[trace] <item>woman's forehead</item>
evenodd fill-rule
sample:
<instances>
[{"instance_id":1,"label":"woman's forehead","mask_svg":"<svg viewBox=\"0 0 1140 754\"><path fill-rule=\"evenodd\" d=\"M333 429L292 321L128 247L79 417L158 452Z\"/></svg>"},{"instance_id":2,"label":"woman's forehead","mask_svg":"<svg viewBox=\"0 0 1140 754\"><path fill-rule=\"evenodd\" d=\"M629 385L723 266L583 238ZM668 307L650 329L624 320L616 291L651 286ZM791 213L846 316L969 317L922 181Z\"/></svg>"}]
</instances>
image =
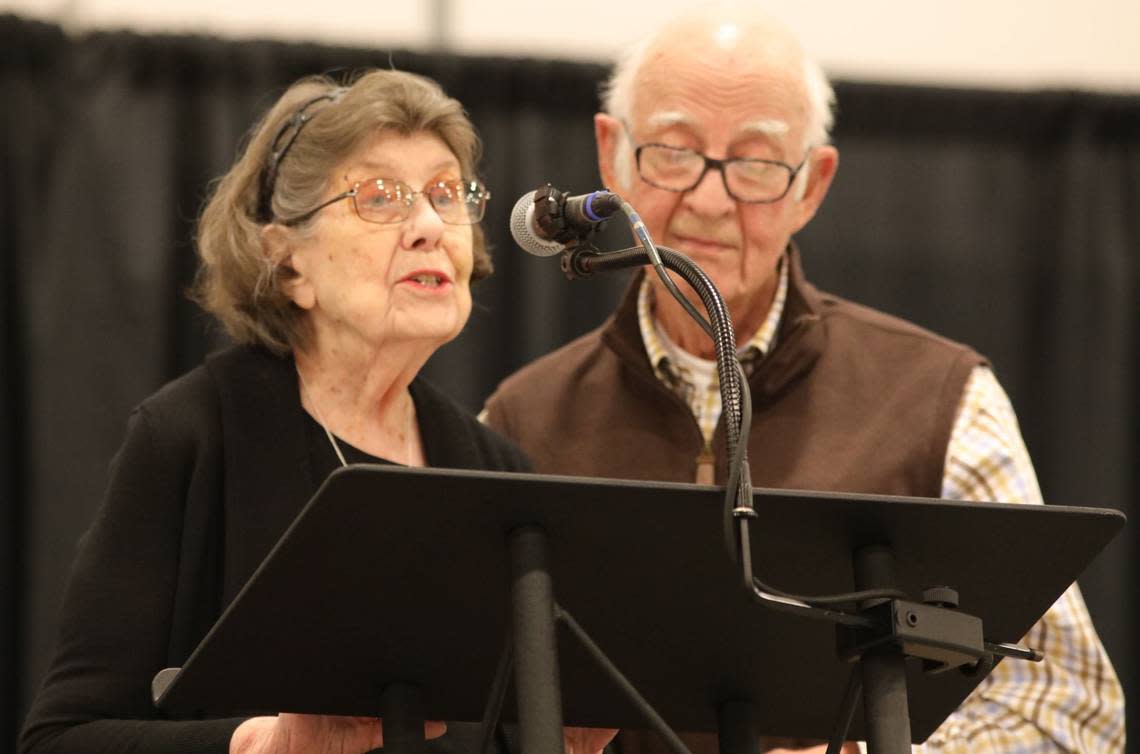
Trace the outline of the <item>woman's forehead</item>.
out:
<instances>
[{"instance_id":1,"label":"woman's forehead","mask_svg":"<svg viewBox=\"0 0 1140 754\"><path fill-rule=\"evenodd\" d=\"M458 170L461 166L458 158L438 135L430 132L418 132L407 134L388 130L379 132L365 142L344 161L343 167L354 173L364 171L374 175L382 174L399 178L403 172L426 172L433 173L451 170Z\"/></svg>"}]
</instances>

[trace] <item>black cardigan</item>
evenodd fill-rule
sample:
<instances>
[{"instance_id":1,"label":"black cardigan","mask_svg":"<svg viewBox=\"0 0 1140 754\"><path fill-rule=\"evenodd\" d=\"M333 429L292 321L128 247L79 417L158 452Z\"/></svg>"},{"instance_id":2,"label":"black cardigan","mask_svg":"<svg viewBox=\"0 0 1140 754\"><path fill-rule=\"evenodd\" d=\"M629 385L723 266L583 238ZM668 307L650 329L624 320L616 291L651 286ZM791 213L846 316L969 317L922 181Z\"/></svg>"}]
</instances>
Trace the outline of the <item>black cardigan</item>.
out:
<instances>
[{"instance_id":1,"label":"black cardigan","mask_svg":"<svg viewBox=\"0 0 1140 754\"><path fill-rule=\"evenodd\" d=\"M161 389L132 412L124 443L112 462L105 498L92 525L81 540L65 598L56 655L45 682L31 708L20 744L20 752L225 752L238 720L177 721L162 719L150 700L150 681L159 669L181 665L321 483L314 473L293 362L252 347L236 347L210 357L205 364ZM430 467L524 471L530 467L520 450L482 425L439 392L417 379L411 388ZM445 749L460 748L461 731L450 731L439 743Z\"/></svg>"}]
</instances>

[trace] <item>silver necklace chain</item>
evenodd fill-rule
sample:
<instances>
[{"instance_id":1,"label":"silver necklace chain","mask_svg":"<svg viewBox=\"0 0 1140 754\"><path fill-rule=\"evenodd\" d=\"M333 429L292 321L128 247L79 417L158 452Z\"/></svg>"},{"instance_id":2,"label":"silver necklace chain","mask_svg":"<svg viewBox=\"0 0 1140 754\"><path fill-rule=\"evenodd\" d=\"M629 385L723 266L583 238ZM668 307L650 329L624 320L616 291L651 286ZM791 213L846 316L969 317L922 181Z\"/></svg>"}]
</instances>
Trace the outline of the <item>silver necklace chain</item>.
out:
<instances>
[{"instance_id":1,"label":"silver necklace chain","mask_svg":"<svg viewBox=\"0 0 1140 754\"><path fill-rule=\"evenodd\" d=\"M346 459L335 437L331 432L298 366L296 370L302 390L305 396L316 415L316 420L324 431L342 467L348 467ZM414 403L409 412L408 420L405 435L405 448L407 465L411 466L412 462L414 411Z\"/></svg>"},{"instance_id":2,"label":"silver necklace chain","mask_svg":"<svg viewBox=\"0 0 1140 754\"><path fill-rule=\"evenodd\" d=\"M317 404L314 399L298 366L297 371L298 376L301 386L306 398L316 414L316 418L321 427L324 431L342 467L347 467L348 464L334 436L329 429Z\"/></svg>"}]
</instances>

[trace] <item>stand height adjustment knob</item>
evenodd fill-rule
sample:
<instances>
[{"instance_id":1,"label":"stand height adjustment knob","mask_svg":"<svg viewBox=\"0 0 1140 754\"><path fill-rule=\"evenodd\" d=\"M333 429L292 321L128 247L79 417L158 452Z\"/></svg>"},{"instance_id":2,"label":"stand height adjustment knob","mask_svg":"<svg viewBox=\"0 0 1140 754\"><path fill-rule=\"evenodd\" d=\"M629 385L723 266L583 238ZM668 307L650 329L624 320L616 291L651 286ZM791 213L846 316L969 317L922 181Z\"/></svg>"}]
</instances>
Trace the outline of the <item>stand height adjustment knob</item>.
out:
<instances>
[{"instance_id":1,"label":"stand height adjustment knob","mask_svg":"<svg viewBox=\"0 0 1140 754\"><path fill-rule=\"evenodd\" d=\"M925 604L952 609L958 607L959 603L959 594L955 589L948 587L930 587L922 591L922 600Z\"/></svg>"}]
</instances>

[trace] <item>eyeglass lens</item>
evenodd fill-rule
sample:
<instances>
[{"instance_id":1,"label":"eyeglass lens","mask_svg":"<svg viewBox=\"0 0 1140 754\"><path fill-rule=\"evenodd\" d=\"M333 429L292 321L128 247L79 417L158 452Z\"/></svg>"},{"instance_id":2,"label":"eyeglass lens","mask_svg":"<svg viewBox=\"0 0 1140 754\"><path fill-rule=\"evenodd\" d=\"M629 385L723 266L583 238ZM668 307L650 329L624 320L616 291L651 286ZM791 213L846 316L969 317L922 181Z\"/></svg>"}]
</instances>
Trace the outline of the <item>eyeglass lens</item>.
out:
<instances>
[{"instance_id":1,"label":"eyeglass lens","mask_svg":"<svg viewBox=\"0 0 1140 754\"><path fill-rule=\"evenodd\" d=\"M706 159L704 155L689 149L650 144L642 146L639 151L638 167L643 178L650 183L663 189L675 191L686 191L695 187L705 171ZM767 201L780 198L787 191L794 173L794 169L779 162L738 158L724 161L723 175L729 193L737 199L748 202Z\"/></svg>"},{"instance_id":2,"label":"eyeglass lens","mask_svg":"<svg viewBox=\"0 0 1140 754\"><path fill-rule=\"evenodd\" d=\"M425 187L422 191L415 191L402 181L380 178L361 182L357 187L354 200L358 214L366 221L384 224L400 222L409 217L417 194L423 194L443 221L450 224L474 224L482 219L489 194L479 181L448 180L435 183Z\"/></svg>"}]
</instances>

